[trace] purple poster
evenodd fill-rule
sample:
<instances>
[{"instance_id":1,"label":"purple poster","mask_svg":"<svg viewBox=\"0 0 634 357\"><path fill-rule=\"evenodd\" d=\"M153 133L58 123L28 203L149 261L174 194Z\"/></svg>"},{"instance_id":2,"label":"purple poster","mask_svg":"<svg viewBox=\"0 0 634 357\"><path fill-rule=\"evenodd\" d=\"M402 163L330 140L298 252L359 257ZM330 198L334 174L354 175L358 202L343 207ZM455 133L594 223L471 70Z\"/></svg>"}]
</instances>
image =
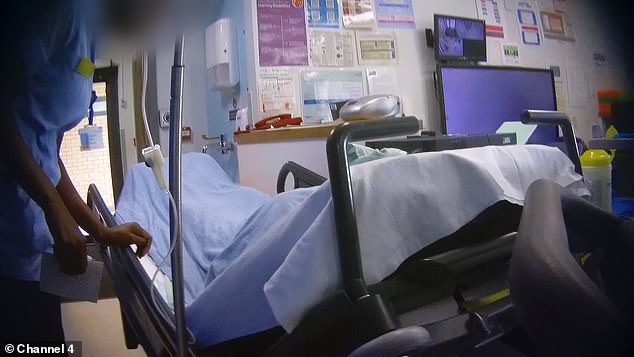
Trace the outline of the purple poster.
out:
<instances>
[{"instance_id":1,"label":"purple poster","mask_svg":"<svg viewBox=\"0 0 634 357\"><path fill-rule=\"evenodd\" d=\"M269 66L290 66L294 65L303 66L308 65L308 53L305 16L304 4L304 0L257 0L258 12L259 46L260 66L264 67Z\"/></svg>"}]
</instances>

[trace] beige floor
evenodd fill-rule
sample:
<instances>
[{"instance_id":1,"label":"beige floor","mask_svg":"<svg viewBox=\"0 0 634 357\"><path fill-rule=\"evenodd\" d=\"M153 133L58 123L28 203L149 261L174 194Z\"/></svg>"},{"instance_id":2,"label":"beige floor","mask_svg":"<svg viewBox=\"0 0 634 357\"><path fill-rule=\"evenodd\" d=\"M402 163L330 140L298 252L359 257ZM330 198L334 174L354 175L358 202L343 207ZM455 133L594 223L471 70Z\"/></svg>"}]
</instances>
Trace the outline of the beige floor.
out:
<instances>
[{"instance_id":1,"label":"beige floor","mask_svg":"<svg viewBox=\"0 0 634 357\"><path fill-rule=\"evenodd\" d=\"M137 357L146 356L141 346L136 350L128 350L125 345L123 333L118 299L105 299L100 301L96 304L84 302L62 304L62 314L66 340L71 341L82 341L82 355L86 357L98 356Z\"/></svg>"}]
</instances>

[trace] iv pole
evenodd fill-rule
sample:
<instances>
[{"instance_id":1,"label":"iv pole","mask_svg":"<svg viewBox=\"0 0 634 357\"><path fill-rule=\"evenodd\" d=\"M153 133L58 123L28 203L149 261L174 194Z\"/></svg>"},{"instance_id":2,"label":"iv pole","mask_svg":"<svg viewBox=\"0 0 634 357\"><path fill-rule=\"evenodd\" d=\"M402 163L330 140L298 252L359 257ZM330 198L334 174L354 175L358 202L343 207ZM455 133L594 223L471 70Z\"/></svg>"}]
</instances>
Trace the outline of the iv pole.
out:
<instances>
[{"instance_id":1,"label":"iv pole","mask_svg":"<svg viewBox=\"0 0 634 357\"><path fill-rule=\"evenodd\" d=\"M176 207L177 216L174 216L174 210L170 210L170 243L176 241L171 258L173 286L175 325L177 337L176 356L183 357L187 355L188 348L187 343L187 327L185 315L183 268L182 215L181 190L181 152L182 142L181 133L183 109L184 55L184 43L185 39L184 30L181 30L175 44L174 55L174 62L171 73L170 125L169 144L169 189L173 196Z\"/></svg>"}]
</instances>

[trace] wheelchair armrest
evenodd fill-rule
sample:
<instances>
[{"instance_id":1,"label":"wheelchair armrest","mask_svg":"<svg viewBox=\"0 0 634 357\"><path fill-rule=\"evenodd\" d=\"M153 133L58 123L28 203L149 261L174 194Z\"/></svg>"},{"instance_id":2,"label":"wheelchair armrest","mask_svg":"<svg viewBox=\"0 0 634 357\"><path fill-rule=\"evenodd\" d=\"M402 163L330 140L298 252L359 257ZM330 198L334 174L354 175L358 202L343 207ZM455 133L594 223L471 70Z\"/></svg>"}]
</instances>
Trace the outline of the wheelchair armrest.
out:
<instances>
[{"instance_id":1,"label":"wheelchair armrest","mask_svg":"<svg viewBox=\"0 0 634 357\"><path fill-rule=\"evenodd\" d=\"M599 350L613 345L624 325L623 318L617 308L585 272L571 252L568 231L570 222L566 222L564 216L565 202L562 206L562 187L550 181L540 180L532 184L528 191L521 221L508 272L508 281L514 302L524 326L543 352L548 355L589 355L604 354ZM605 235L600 235L594 239L602 239Z\"/></svg>"},{"instance_id":2,"label":"wheelchair armrest","mask_svg":"<svg viewBox=\"0 0 634 357\"><path fill-rule=\"evenodd\" d=\"M327 179L311 170L300 165L292 161L290 161L283 165L278 175L277 186L277 194L285 192L285 186L286 180L289 174L292 174L294 181L294 189L318 186L324 183Z\"/></svg>"},{"instance_id":3,"label":"wheelchair armrest","mask_svg":"<svg viewBox=\"0 0 634 357\"><path fill-rule=\"evenodd\" d=\"M420 351L428 347L432 344L432 340L430 334L424 327L417 326L410 327L399 329L389 332L363 345L351 353L348 357L378 357L403 356L411 353Z\"/></svg>"}]
</instances>

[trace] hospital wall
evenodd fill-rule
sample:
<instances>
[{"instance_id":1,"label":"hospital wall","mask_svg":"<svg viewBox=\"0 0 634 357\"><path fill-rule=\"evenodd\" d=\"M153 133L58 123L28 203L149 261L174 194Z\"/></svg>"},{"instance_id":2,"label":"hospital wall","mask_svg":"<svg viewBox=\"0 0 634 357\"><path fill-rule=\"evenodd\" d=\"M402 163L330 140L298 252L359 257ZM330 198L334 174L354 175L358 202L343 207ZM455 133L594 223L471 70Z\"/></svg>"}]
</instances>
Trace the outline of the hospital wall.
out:
<instances>
[{"instance_id":1,"label":"hospital wall","mask_svg":"<svg viewBox=\"0 0 634 357\"><path fill-rule=\"evenodd\" d=\"M182 126L192 128L192 141L183 141L183 152L193 152L200 151L203 144L202 135L207 133L207 106L205 74L204 44L203 19L197 19L186 27L186 37L184 54L185 62L185 69L183 95L183 109ZM156 53L157 98L159 111L170 111L170 99L171 69L173 61L175 35L162 35L163 41L157 44ZM169 128L161 128L159 136L164 155L167 156L169 144ZM155 112L154 120L159 120Z\"/></svg>"},{"instance_id":2,"label":"hospital wall","mask_svg":"<svg viewBox=\"0 0 634 357\"><path fill-rule=\"evenodd\" d=\"M223 155L216 149L218 143L202 141L201 134L213 136L226 134L231 142L234 123L229 120L228 111L234 107L234 98L237 107L249 107L253 122L259 120L263 114L259 112L258 85L257 74L259 73L257 11L255 0L229 1L214 0L201 2L200 17L188 26L185 54L186 60L184 126L190 126L193 131L193 142L184 142L184 151L200 151L202 145L209 144L210 152L233 178L237 178L237 160L240 152ZM568 13L574 26L576 43L548 41L539 47L520 46L521 63L523 67L545 68L547 63L556 63L564 67L575 83L574 93L578 96L559 101L560 108L570 115L580 136L587 139L590 135L592 124L597 121L597 89L625 89L627 85L621 47L607 17L597 8L597 0L568 0ZM427 129L440 130L440 110L433 86L433 74L436 64L433 51L426 47L424 28L433 28L433 15L437 13L468 17L478 17L475 0L413 0L416 23L416 30L395 30L400 52L398 64L394 66L399 86L397 94L402 97L405 113L423 120ZM240 77L240 85L234 93L222 93L209 90L204 57L205 46L204 29L218 19L224 17L232 19L237 28ZM167 37L157 52L157 85L159 108L166 111L169 107L169 77L173 48L173 38ZM505 9L507 38L505 42L520 43L520 35L513 8ZM502 52L498 41L488 40L488 65L502 65ZM597 71L593 59L594 52L606 55L607 65L601 71ZM292 67L296 85L297 101L301 99L299 83L301 72L310 67ZM168 144L168 129L161 129L160 142L165 148ZM294 114L302 115L301 110ZM362 69L366 67L353 66Z\"/></svg>"},{"instance_id":3,"label":"hospital wall","mask_svg":"<svg viewBox=\"0 0 634 357\"><path fill-rule=\"evenodd\" d=\"M192 141L183 141L183 152L201 152L203 144L208 146L208 152L218 161L231 177L237 181L238 175L237 153L235 151L225 154L220 153L218 140L206 141L201 136L219 137L224 134L232 142L235 124L229 121L228 111L234 108L234 101L238 107L249 106L250 98L247 75L248 56L244 55L246 48L245 34L253 29L243 21L245 12L243 5L250 2L213 0L214 1L192 1L188 3L196 8L190 11L195 15L188 21L185 36L185 73L183 126L192 128ZM207 72L205 62L205 29L219 18L229 18L233 20L240 38L238 42L239 62L241 80L239 85L235 90L228 93L213 92L209 90ZM157 98L160 111L168 111L170 102L170 73L173 60L174 38L167 33L159 36L162 40L157 43L156 58L157 74ZM160 128L160 141L166 155L169 141L169 128Z\"/></svg>"},{"instance_id":4,"label":"hospital wall","mask_svg":"<svg viewBox=\"0 0 634 357\"><path fill-rule=\"evenodd\" d=\"M568 0L568 13L572 20L577 42L571 43L560 41L545 41L542 46L520 46L521 67L546 68L546 63L557 63L567 70L569 78L574 80L574 92L583 95L560 101L559 106L571 116L579 136L588 139L591 134L591 127L597 120L597 89L625 89L626 85L625 70L621 48L611 26L609 18L605 17L597 5L597 0ZM402 97L404 111L408 115L413 115L424 121L427 129L439 131L441 127L440 122L440 109L433 86L433 75L436 64L433 49L427 48L424 31L427 28L433 28L433 14L443 14L474 18L478 17L475 0L413 0L413 6L416 19L416 30L395 30L399 49L399 63L395 67L399 89L396 94ZM515 12L514 0L499 1L506 17L506 39L502 42L520 44L521 40ZM259 70L257 35L257 12L256 1L249 1L251 13L247 15L253 24L253 59L251 63L257 74ZM500 41L487 40L488 65L503 65L503 61ZM593 58L594 52L607 56L607 68L597 72ZM293 67L297 87L298 99L301 98L299 85L301 72L308 67ZM252 106L259 109L258 95L252 95ZM391 31L391 29L380 29L380 31ZM354 67L364 69L364 65ZM255 82L250 86L256 88ZM568 81L569 88L572 82Z\"/></svg>"}]
</instances>

